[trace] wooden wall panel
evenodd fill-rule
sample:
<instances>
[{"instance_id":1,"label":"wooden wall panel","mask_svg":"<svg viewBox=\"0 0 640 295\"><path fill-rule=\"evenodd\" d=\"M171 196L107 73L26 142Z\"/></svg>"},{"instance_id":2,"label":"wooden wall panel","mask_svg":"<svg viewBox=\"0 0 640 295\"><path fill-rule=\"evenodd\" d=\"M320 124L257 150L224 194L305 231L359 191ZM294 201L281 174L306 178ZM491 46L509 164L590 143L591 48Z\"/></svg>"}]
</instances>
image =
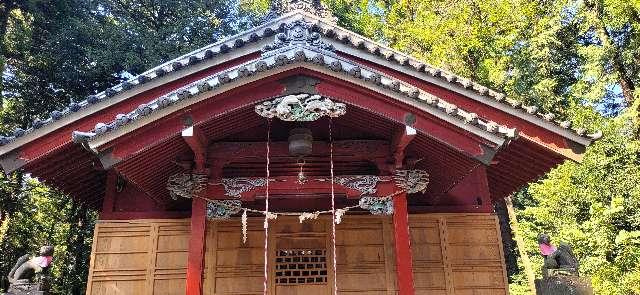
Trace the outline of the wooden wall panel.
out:
<instances>
[{"instance_id":1,"label":"wooden wall panel","mask_svg":"<svg viewBox=\"0 0 640 295\"><path fill-rule=\"evenodd\" d=\"M411 245L413 258L415 293L434 295L481 295L508 294L506 275L497 218L489 214L410 214ZM101 221L96 226L87 295L133 294L160 294L165 295L184 294L189 235L189 220L149 220L145 221ZM337 227L336 242L339 294L397 295L393 226L390 217L362 215L347 215ZM264 241L263 218L249 218L247 242L242 244L241 221L237 218L225 221L207 222L203 290L203 294L232 295L262 294L263 285ZM329 218L324 216L319 219L300 224L296 218L281 217L270 223L269 261L275 261L276 248L302 249L327 248L327 283L318 285L284 286L274 284L275 263L270 264L269 294L330 294L332 284L331 227Z\"/></svg>"},{"instance_id":2,"label":"wooden wall panel","mask_svg":"<svg viewBox=\"0 0 640 295\"><path fill-rule=\"evenodd\" d=\"M416 294L442 294L463 295L508 294L508 284L506 278L506 271L498 221L496 216L488 214L424 214L424 215L410 215L410 222Z\"/></svg>"},{"instance_id":3,"label":"wooden wall panel","mask_svg":"<svg viewBox=\"0 0 640 295\"><path fill-rule=\"evenodd\" d=\"M87 295L105 295L136 294L171 295L184 294L189 232L189 220L134 220L130 221L98 221L94 233L94 241L91 258L87 290Z\"/></svg>"}]
</instances>

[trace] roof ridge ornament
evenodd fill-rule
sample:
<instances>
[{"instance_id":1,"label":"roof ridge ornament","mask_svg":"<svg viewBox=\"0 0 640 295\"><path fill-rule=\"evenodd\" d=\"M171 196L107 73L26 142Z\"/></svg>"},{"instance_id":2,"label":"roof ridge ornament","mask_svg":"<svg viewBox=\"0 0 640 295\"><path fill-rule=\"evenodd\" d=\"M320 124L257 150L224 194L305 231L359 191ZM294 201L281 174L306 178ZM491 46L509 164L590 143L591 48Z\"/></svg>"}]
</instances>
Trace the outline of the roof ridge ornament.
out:
<instances>
[{"instance_id":1,"label":"roof ridge ornament","mask_svg":"<svg viewBox=\"0 0 640 295\"><path fill-rule=\"evenodd\" d=\"M296 11L301 11L318 17L327 22L333 24L337 24L337 19L331 12L328 7L319 0L271 0L270 10L265 17L265 21L273 20L284 14Z\"/></svg>"},{"instance_id":2,"label":"roof ridge ornament","mask_svg":"<svg viewBox=\"0 0 640 295\"><path fill-rule=\"evenodd\" d=\"M334 47L330 44L323 42L320 33L316 32L313 24L300 19L289 23L283 24L281 27L281 32L275 35L273 43L264 46L262 50L265 53L269 53L273 51L279 52L280 50L290 46L310 46L329 51L335 51Z\"/></svg>"}]
</instances>

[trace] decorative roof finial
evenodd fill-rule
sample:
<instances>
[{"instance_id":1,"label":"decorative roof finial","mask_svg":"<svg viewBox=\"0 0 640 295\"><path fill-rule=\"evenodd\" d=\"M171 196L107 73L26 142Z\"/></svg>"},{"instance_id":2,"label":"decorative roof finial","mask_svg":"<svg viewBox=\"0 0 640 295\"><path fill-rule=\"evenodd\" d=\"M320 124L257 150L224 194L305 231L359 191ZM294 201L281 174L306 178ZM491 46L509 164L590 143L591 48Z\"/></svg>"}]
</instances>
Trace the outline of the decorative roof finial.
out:
<instances>
[{"instance_id":1,"label":"decorative roof finial","mask_svg":"<svg viewBox=\"0 0 640 295\"><path fill-rule=\"evenodd\" d=\"M326 5L322 4L320 0L271 0L271 5L270 10L264 20L272 20L287 13L295 11L302 11L316 16L330 23L336 24L337 18L334 16Z\"/></svg>"}]
</instances>

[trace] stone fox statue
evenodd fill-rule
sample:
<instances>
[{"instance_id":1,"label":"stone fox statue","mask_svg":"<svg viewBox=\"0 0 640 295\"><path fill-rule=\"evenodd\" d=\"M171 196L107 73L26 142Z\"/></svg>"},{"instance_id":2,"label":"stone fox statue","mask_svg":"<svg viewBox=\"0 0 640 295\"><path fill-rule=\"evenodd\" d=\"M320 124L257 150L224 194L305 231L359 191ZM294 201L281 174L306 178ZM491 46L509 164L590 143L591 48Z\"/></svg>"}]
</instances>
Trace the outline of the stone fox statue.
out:
<instances>
[{"instance_id":1,"label":"stone fox statue","mask_svg":"<svg viewBox=\"0 0 640 295\"><path fill-rule=\"evenodd\" d=\"M544 234L539 234L538 241L541 253L544 258L544 263L542 269L542 273L545 278L550 276L565 275L579 276L579 263L572 251L571 246L561 242L557 248L552 245L549 235Z\"/></svg>"},{"instance_id":2,"label":"stone fox statue","mask_svg":"<svg viewBox=\"0 0 640 295\"><path fill-rule=\"evenodd\" d=\"M10 284L14 284L20 281L30 281L34 277L36 273L39 273L47 269L51 265L54 248L53 246L42 246L39 252L39 256L31 258L28 254L24 255L18 259L15 265L9 273L8 278Z\"/></svg>"}]
</instances>

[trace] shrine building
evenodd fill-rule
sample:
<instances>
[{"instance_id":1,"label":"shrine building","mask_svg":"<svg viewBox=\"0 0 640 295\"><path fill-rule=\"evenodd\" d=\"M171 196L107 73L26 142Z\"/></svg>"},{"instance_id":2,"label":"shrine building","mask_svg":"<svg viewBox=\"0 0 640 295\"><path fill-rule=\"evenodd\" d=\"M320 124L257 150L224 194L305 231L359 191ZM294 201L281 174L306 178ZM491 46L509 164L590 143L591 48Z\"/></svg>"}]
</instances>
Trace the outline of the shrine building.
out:
<instances>
[{"instance_id":1,"label":"shrine building","mask_svg":"<svg viewBox=\"0 0 640 295\"><path fill-rule=\"evenodd\" d=\"M20 169L100 211L95 229L87 287L87 295L126 294L274 294L434 294L509 294L499 222L493 205L567 160L580 161L586 147L602 134L589 134L531 106L520 104L501 93L425 63L335 25L336 20L318 0L276 1L262 25L171 60L120 84L34 121L30 128L0 137L0 163L5 173Z\"/></svg>"}]
</instances>

